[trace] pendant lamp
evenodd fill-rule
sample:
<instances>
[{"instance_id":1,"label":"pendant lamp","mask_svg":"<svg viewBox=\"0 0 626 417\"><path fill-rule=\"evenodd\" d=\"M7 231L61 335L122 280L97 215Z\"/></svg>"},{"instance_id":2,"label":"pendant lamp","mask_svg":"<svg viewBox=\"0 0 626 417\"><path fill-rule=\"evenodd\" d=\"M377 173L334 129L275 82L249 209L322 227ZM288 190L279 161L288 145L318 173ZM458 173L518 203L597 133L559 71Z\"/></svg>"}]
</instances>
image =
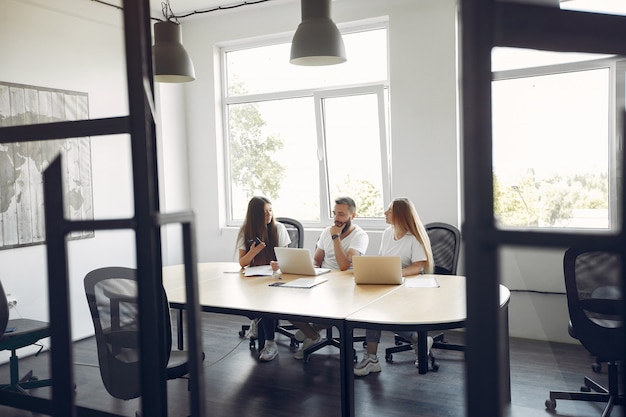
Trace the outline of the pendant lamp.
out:
<instances>
[{"instance_id":1,"label":"pendant lamp","mask_svg":"<svg viewBox=\"0 0 626 417\"><path fill-rule=\"evenodd\" d=\"M310 66L335 65L346 61L345 47L340 33L334 22L330 19L331 0L301 0L301 12L302 20L297 29L292 41L290 63L297 65Z\"/></svg>"},{"instance_id":2,"label":"pendant lamp","mask_svg":"<svg viewBox=\"0 0 626 417\"><path fill-rule=\"evenodd\" d=\"M157 82L172 83L187 82L195 80L195 73L193 64L187 52L182 44L182 33L180 24L168 20L155 23L154 28L155 43L152 48L153 55L154 73L154 80Z\"/></svg>"}]
</instances>

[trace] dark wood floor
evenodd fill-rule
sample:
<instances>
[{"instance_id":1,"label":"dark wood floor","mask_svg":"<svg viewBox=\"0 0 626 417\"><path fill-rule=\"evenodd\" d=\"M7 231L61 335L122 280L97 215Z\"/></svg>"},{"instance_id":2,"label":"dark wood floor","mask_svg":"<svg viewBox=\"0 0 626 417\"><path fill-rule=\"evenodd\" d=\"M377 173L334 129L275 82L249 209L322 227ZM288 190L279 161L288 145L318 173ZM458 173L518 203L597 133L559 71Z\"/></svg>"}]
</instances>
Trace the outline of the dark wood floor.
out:
<instances>
[{"instance_id":1,"label":"dark wood floor","mask_svg":"<svg viewBox=\"0 0 626 417\"><path fill-rule=\"evenodd\" d=\"M247 318L203 313L206 391L205 399L209 416L224 417L252 416L257 417L323 417L340 415L339 352L330 346L314 354L309 363L294 360L286 337L278 336L280 356L270 363L260 363L256 360L257 352L250 350L248 340L240 339L237 331ZM382 363L383 372L355 379L356 413L357 417L396 417L415 416L426 417L465 416L464 403L465 376L463 354L458 352L435 350L440 370L419 376L413 364L415 356L410 352L394 354L394 363ZM509 417L537 417L549 415L589 417L601 415L602 405L560 400L555 414L545 411L544 404L550 389L579 390L584 375L589 375L604 385L607 381L606 366L601 373L593 373L590 368L591 358L579 345L559 344L512 338L510 342L512 398L511 409L507 411ZM124 401L114 400L105 390L100 380L94 339L87 339L76 343L74 352L77 404L132 417L139 406L138 400ZM175 417L188 415L186 380L168 382L169 415ZM47 353L19 360L23 371L33 369L39 377L47 376ZM32 417L32 413L0 406L0 417ZM392 345L392 333L384 333L381 348ZM0 382L8 381L8 366L0 366ZM49 387L31 391L32 395L49 396ZM462 333L449 332L448 340L462 339ZM613 416L624 416L623 408L616 407ZM361 357L363 352L362 344L356 343L357 354Z\"/></svg>"}]
</instances>

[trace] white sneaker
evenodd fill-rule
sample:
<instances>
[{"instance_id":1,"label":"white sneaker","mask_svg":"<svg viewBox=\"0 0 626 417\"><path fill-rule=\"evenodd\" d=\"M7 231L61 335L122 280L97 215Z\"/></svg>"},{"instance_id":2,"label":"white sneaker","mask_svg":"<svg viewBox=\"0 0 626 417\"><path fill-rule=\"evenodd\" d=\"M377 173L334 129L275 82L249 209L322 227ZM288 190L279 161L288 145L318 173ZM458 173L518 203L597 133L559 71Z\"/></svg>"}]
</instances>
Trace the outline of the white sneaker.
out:
<instances>
[{"instance_id":1,"label":"white sneaker","mask_svg":"<svg viewBox=\"0 0 626 417\"><path fill-rule=\"evenodd\" d=\"M251 320L250 326L246 336L251 339L257 339L258 337L258 324L260 320L261 319L255 319Z\"/></svg>"},{"instance_id":2,"label":"white sneaker","mask_svg":"<svg viewBox=\"0 0 626 417\"><path fill-rule=\"evenodd\" d=\"M300 360L304 359L304 351L311 346L321 341L321 336L318 334L317 338L314 340L310 338L306 337L305 338L299 350L295 352L294 357L296 359Z\"/></svg>"},{"instance_id":3,"label":"white sneaker","mask_svg":"<svg viewBox=\"0 0 626 417\"><path fill-rule=\"evenodd\" d=\"M270 361L274 359L278 354L278 350L275 341L266 340L265 342L265 346L264 347L260 353L259 358L260 361Z\"/></svg>"},{"instance_id":4,"label":"white sneaker","mask_svg":"<svg viewBox=\"0 0 626 417\"><path fill-rule=\"evenodd\" d=\"M412 341L416 357L415 363L415 367L419 366L418 352L417 339L417 333L413 333L412 337ZM427 358L430 358L430 352L432 347L434 343L434 339L430 336L427 336Z\"/></svg>"},{"instance_id":5,"label":"white sneaker","mask_svg":"<svg viewBox=\"0 0 626 417\"><path fill-rule=\"evenodd\" d=\"M375 354L370 354L366 353L361 361L355 366L354 371L355 376L365 376L372 372L381 372L380 362Z\"/></svg>"},{"instance_id":6,"label":"white sneaker","mask_svg":"<svg viewBox=\"0 0 626 417\"><path fill-rule=\"evenodd\" d=\"M295 339L299 342L303 342L304 341L306 337L303 331L301 330L297 330L294 335Z\"/></svg>"}]
</instances>

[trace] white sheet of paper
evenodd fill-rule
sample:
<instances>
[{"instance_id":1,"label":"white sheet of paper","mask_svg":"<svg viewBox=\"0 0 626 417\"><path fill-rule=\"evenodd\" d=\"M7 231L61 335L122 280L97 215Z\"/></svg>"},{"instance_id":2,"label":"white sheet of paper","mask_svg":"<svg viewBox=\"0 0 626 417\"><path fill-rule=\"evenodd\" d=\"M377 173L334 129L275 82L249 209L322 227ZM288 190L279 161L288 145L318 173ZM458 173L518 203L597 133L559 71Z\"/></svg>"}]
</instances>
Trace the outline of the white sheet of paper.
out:
<instances>
[{"instance_id":1,"label":"white sheet of paper","mask_svg":"<svg viewBox=\"0 0 626 417\"><path fill-rule=\"evenodd\" d=\"M262 265L260 266L250 266L245 269L244 274L246 276L271 276L273 275L273 271L270 265Z\"/></svg>"}]
</instances>

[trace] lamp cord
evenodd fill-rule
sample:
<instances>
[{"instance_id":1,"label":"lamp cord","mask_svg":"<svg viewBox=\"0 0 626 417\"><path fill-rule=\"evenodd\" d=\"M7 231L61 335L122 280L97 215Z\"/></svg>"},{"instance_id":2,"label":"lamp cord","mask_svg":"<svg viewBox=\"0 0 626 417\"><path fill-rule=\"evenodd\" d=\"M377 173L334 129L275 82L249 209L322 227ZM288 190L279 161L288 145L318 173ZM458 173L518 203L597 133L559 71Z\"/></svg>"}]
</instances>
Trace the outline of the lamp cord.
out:
<instances>
[{"instance_id":1,"label":"lamp cord","mask_svg":"<svg viewBox=\"0 0 626 417\"><path fill-rule=\"evenodd\" d=\"M175 15L172 11L168 0L166 2L162 2L162 12L166 21L173 21L177 23L179 19L191 16L196 14L200 14L223 10L227 10L249 5L253 5L270 1L272 0L261 0L245 1L241 3L224 6L218 6L210 9L200 10L195 10L185 14L179 15ZM123 10L123 7L109 3L103 0L91 0L91 1L108 6L113 7L119 10ZM160 19L151 17L152 20L163 21Z\"/></svg>"}]
</instances>

